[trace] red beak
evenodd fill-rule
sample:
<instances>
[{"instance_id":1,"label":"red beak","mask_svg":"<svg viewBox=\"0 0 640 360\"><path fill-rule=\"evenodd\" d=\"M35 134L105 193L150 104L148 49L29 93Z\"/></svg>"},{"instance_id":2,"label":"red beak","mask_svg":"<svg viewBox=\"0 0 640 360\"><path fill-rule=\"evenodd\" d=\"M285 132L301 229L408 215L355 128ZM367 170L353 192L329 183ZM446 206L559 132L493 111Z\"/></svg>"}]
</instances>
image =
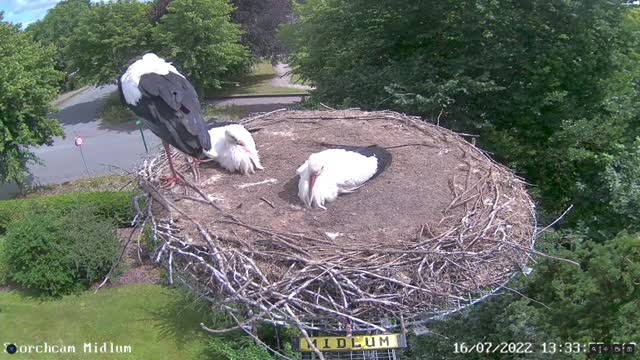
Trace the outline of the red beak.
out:
<instances>
[{"instance_id":1,"label":"red beak","mask_svg":"<svg viewBox=\"0 0 640 360\"><path fill-rule=\"evenodd\" d=\"M311 200L311 196L313 189L314 185L316 181L317 175L310 175L310 179L309 196Z\"/></svg>"}]
</instances>

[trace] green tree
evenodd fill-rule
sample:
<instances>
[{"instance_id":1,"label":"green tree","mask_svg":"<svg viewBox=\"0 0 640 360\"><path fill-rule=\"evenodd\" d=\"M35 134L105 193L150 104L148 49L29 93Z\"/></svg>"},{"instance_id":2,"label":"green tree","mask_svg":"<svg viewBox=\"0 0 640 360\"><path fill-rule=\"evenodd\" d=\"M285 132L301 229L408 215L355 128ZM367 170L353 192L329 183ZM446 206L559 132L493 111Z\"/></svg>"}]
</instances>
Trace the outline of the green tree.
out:
<instances>
[{"instance_id":1,"label":"green tree","mask_svg":"<svg viewBox=\"0 0 640 360\"><path fill-rule=\"evenodd\" d=\"M71 60L73 66L79 69L78 76L90 82L101 83L107 83L115 80L126 64L133 58L151 50L150 38L152 25L148 17L150 5L131 0L120 0L116 2L97 3L81 18L77 27L69 39L66 51L66 57Z\"/></svg>"},{"instance_id":2,"label":"green tree","mask_svg":"<svg viewBox=\"0 0 640 360\"><path fill-rule=\"evenodd\" d=\"M28 163L37 161L37 157L29 150L28 146L51 145L54 137L63 135L63 131L57 120L46 117L52 109L51 102L57 94L57 84L63 74L54 69L55 48L34 43L28 35L22 32L13 24L0 21L0 83L0 183L12 181L22 184L28 171Z\"/></svg>"},{"instance_id":3,"label":"green tree","mask_svg":"<svg viewBox=\"0 0 640 360\"><path fill-rule=\"evenodd\" d=\"M567 342L587 343L592 342L630 342L640 337L640 287L636 286L640 274L640 236L622 233L603 244L576 233L555 233L546 236L544 247L560 245L554 255L571 258L580 262L581 267L548 260L541 261L529 278L520 278L499 294L470 311L453 316L445 321L437 321L426 324L433 334L413 339L412 358L449 359L511 359L520 358L545 360L553 358L584 359L584 354L542 353L541 343L563 344ZM532 354L453 354L455 342L472 345L481 342L533 342Z\"/></svg>"},{"instance_id":4,"label":"green tree","mask_svg":"<svg viewBox=\"0 0 640 360\"><path fill-rule=\"evenodd\" d=\"M277 35L277 31L280 25L288 23L292 17L292 0L231 0L231 4L235 8L231 18L233 22L239 24L243 31L241 40L252 52L256 57L276 59L279 55L283 55L285 51L283 45Z\"/></svg>"},{"instance_id":5,"label":"green tree","mask_svg":"<svg viewBox=\"0 0 640 360\"><path fill-rule=\"evenodd\" d=\"M173 0L169 5L165 14L154 29L154 38L156 42L159 54L173 60L201 94L205 88L216 88L220 86L224 78L235 73L246 70L250 62L249 50L240 44L240 31L239 26L230 22L230 16L232 8L226 0Z\"/></svg>"},{"instance_id":6,"label":"green tree","mask_svg":"<svg viewBox=\"0 0 640 360\"><path fill-rule=\"evenodd\" d=\"M480 145L525 175L528 181L539 186L533 190L541 204L543 223L571 204L576 205L567 223L589 223L592 227L615 226L608 235L627 225L611 218L605 206L612 199L605 173L621 154L620 148L628 148L639 133L640 123L637 110L640 73L636 53L639 28L630 17L630 8L619 1L590 1L536 0L523 2L502 0L488 1L331 0L310 0L296 9L300 21L290 28L295 45L294 64L297 72L317 86L313 94L316 100L335 105L356 106L368 109L390 108L435 119L440 116L441 124L454 129L481 134Z\"/></svg>"},{"instance_id":7,"label":"green tree","mask_svg":"<svg viewBox=\"0 0 640 360\"><path fill-rule=\"evenodd\" d=\"M70 66L70 62L65 56L65 49L69 44L69 39L85 14L90 8L90 0L65 0L56 4L56 6L49 10L44 18L28 26L26 32L32 35L35 40L47 45L53 45L56 49L56 69L67 72L71 70Z\"/></svg>"}]
</instances>

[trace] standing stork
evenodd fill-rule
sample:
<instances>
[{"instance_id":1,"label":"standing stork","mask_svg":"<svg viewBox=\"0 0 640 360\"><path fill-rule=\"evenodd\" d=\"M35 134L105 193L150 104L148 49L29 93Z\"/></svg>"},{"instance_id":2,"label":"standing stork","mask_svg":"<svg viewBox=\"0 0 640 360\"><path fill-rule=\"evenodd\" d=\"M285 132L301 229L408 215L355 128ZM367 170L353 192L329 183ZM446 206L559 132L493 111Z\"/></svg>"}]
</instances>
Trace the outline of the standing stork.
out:
<instances>
[{"instance_id":1,"label":"standing stork","mask_svg":"<svg viewBox=\"0 0 640 360\"><path fill-rule=\"evenodd\" d=\"M206 156L217 161L221 166L231 172L238 171L244 174L253 173L258 169L263 170L255 143L250 132L240 124L228 122L223 122L212 125L209 130L212 146L211 150L203 152Z\"/></svg>"},{"instance_id":2,"label":"standing stork","mask_svg":"<svg viewBox=\"0 0 640 360\"><path fill-rule=\"evenodd\" d=\"M335 201L339 194L352 192L361 187L368 181L380 175L390 164L392 156L386 149L378 146L361 147L345 146L340 146L340 148L330 149L311 154L306 162L296 170L300 177L298 185L298 195L300 199L307 207L326 209L325 202Z\"/></svg>"},{"instance_id":3,"label":"standing stork","mask_svg":"<svg viewBox=\"0 0 640 360\"><path fill-rule=\"evenodd\" d=\"M201 111L201 107L195 90L191 83L169 63L152 53L147 53L140 59L132 63L118 80L118 85L122 102L144 120L145 125L162 140L168 159L172 177L168 178L165 187L181 180L173 165L169 144L175 147L184 153L195 158L195 164L202 157L204 152L211 149L211 141Z\"/></svg>"}]
</instances>

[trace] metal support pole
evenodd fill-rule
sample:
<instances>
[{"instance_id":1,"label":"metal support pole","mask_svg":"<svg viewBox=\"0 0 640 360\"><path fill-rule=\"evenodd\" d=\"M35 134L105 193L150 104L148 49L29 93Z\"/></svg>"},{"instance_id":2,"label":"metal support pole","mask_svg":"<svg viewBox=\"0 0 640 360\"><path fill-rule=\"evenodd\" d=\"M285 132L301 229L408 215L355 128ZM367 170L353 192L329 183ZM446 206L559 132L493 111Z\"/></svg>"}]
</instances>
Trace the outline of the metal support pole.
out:
<instances>
[{"instance_id":1,"label":"metal support pole","mask_svg":"<svg viewBox=\"0 0 640 360\"><path fill-rule=\"evenodd\" d=\"M145 150L148 155L148 149L145 137L143 131L142 122L139 120L137 120L136 123L136 125L138 125L141 135L142 139L145 149Z\"/></svg>"}]
</instances>

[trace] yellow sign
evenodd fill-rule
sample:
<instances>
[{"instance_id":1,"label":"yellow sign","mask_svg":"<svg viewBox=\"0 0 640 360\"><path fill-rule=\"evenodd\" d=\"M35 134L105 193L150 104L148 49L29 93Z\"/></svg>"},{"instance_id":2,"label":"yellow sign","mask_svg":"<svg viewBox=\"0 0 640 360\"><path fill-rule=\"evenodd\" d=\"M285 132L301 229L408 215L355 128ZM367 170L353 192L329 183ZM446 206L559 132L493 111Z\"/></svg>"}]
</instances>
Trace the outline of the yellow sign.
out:
<instances>
[{"instance_id":1,"label":"yellow sign","mask_svg":"<svg viewBox=\"0 0 640 360\"><path fill-rule=\"evenodd\" d=\"M399 348L406 347L406 341L402 335L398 334L386 334L382 335L367 335L347 337L310 337L311 341L317 349L323 352L328 351L350 351ZM299 351L306 352L313 351L304 337L299 337Z\"/></svg>"}]
</instances>

